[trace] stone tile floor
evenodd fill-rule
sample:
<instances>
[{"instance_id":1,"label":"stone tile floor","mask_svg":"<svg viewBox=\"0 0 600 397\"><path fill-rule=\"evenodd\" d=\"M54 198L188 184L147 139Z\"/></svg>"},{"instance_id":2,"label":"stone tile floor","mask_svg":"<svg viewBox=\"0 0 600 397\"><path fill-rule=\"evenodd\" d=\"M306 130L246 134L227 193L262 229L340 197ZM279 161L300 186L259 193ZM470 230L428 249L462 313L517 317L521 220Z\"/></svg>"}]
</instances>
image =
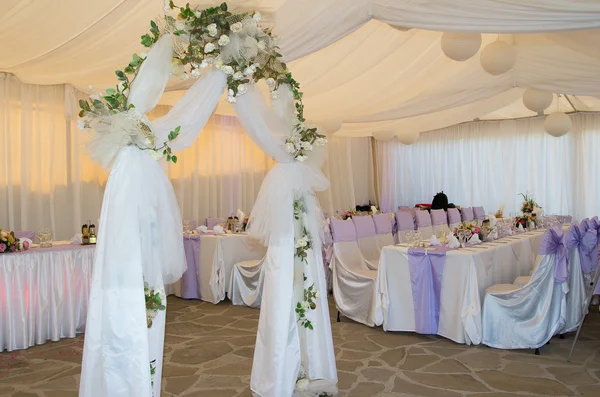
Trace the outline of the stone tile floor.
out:
<instances>
[{"instance_id":1,"label":"stone tile floor","mask_svg":"<svg viewBox=\"0 0 600 397\"><path fill-rule=\"evenodd\" d=\"M381 328L372 329L344 318L340 324L335 322L335 309L331 304L331 315L341 397L362 397L423 396L440 397L579 396L600 397L600 314L595 306L588 317L571 364L565 361L574 335L569 335L563 340L553 337L551 344L541 348L541 356L535 356L532 351L507 351L478 346L459 345L443 338L405 333L384 333ZM228 302L215 305L169 297L162 396L209 397L250 397L249 382L259 310L233 306ZM22 351L0 353L0 396L25 397L68 397L77 396L83 341L83 335L76 338L51 342Z\"/></svg>"}]
</instances>

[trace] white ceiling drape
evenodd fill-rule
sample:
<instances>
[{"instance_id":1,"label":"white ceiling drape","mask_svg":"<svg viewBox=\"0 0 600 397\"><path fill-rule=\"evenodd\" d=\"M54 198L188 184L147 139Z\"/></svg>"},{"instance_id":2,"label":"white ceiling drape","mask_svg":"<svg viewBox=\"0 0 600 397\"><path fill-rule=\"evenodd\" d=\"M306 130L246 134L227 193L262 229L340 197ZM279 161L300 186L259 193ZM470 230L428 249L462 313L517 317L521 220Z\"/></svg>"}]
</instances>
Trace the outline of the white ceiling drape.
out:
<instances>
[{"instance_id":1,"label":"white ceiling drape","mask_svg":"<svg viewBox=\"0 0 600 397\"><path fill-rule=\"evenodd\" d=\"M409 133L447 126L476 118L517 117L533 115L520 104L522 89L529 87L572 95L571 100L582 110L600 110L600 31L600 3L596 0L532 0L525 2L517 0L424 0L420 1L398 0L235 0L227 2L231 8L242 10L257 9L264 13L266 24L272 25L280 40L281 51L304 92L307 118L314 121L341 120L345 123L337 135L368 136L374 133ZM39 84L71 83L84 91L89 84L99 87L114 85L114 70L122 68L134 52L143 51L138 38L147 30L149 21L163 14L161 0L63 0L59 2L40 0L5 0L0 5L0 71L12 73L25 82ZM440 48L441 31L492 32L501 34L484 34L482 47L498 39L512 43L516 49L516 64L512 71L500 76L491 76L481 69L478 55L465 62L456 62L445 57ZM177 102L191 82L172 81L160 103L172 105ZM232 107L222 99L217 108L217 114L234 115ZM214 5L220 2L191 1L204 6ZM559 110L571 111L570 107Z\"/></svg>"}]
</instances>

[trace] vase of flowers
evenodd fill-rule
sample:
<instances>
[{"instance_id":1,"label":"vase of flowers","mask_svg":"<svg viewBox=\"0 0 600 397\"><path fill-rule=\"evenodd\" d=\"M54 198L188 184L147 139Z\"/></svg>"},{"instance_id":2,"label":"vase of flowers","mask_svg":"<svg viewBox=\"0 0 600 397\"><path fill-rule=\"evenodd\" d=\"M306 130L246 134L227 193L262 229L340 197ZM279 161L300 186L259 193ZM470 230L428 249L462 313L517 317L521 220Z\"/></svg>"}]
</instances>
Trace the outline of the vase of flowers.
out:
<instances>
[{"instance_id":1,"label":"vase of flowers","mask_svg":"<svg viewBox=\"0 0 600 397\"><path fill-rule=\"evenodd\" d=\"M524 214L529 214L533 216L541 211L541 208L529 193L525 194L521 193L520 194L523 198L523 202L521 208L521 212Z\"/></svg>"}]
</instances>

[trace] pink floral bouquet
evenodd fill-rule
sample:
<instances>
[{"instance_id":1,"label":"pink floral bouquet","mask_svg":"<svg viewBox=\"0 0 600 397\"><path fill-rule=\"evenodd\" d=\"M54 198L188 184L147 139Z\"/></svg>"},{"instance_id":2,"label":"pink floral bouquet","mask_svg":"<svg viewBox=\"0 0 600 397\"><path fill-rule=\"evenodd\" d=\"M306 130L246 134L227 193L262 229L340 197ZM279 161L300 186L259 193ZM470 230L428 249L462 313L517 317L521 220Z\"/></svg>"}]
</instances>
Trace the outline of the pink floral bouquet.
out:
<instances>
[{"instance_id":1,"label":"pink floral bouquet","mask_svg":"<svg viewBox=\"0 0 600 397\"><path fill-rule=\"evenodd\" d=\"M0 229L0 253L21 251L22 250L27 250L29 247L29 242L25 241L26 242L21 243L19 239L14 236L14 232L10 232L6 230Z\"/></svg>"},{"instance_id":2,"label":"pink floral bouquet","mask_svg":"<svg viewBox=\"0 0 600 397\"><path fill-rule=\"evenodd\" d=\"M461 233L465 238L469 238L475 234L479 235L480 239L482 238L482 229L475 223L465 222L461 222L453 231L454 236L460 239Z\"/></svg>"}]
</instances>

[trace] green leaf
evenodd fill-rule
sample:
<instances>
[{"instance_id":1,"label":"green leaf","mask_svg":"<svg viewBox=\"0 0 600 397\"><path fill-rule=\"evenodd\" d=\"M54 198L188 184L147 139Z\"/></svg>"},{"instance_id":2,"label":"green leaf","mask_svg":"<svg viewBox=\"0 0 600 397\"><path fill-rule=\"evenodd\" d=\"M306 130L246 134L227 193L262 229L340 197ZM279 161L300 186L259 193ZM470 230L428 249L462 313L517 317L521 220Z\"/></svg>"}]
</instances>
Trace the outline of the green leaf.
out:
<instances>
[{"instance_id":1,"label":"green leaf","mask_svg":"<svg viewBox=\"0 0 600 397\"><path fill-rule=\"evenodd\" d=\"M178 163L177 162L177 156L173 155L171 158L174 164Z\"/></svg>"},{"instance_id":2,"label":"green leaf","mask_svg":"<svg viewBox=\"0 0 600 397\"><path fill-rule=\"evenodd\" d=\"M225 2L220 5L220 9L223 11L227 11L228 9L228 7L226 3Z\"/></svg>"},{"instance_id":3,"label":"green leaf","mask_svg":"<svg viewBox=\"0 0 600 397\"><path fill-rule=\"evenodd\" d=\"M84 110L82 109L79 113L78 115L80 118L84 117Z\"/></svg>"},{"instance_id":4,"label":"green leaf","mask_svg":"<svg viewBox=\"0 0 600 397\"><path fill-rule=\"evenodd\" d=\"M156 29L158 29L158 27L156 23L152 20L151 19L150 25L151 23L151 28Z\"/></svg>"},{"instance_id":5,"label":"green leaf","mask_svg":"<svg viewBox=\"0 0 600 397\"><path fill-rule=\"evenodd\" d=\"M112 95L116 94L116 93L115 89L109 88L106 91L106 92L108 95Z\"/></svg>"},{"instance_id":6,"label":"green leaf","mask_svg":"<svg viewBox=\"0 0 600 397\"><path fill-rule=\"evenodd\" d=\"M115 73L119 79L120 80L127 80L127 78L124 73L124 72L120 70L116 70Z\"/></svg>"},{"instance_id":7,"label":"green leaf","mask_svg":"<svg viewBox=\"0 0 600 397\"><path fill-rule=\"evenodd\" d=\"M150 47L153 43L153 39L147 34L141 36L141 44L146 47Z\"/></svg>"},{"instance_id":8,"label":"green leaf","mask_svg":"<svg viewBox=\"0 0 600 397\"><path fill-rule=\"evenodd\" d=\"M171 161L171 155L167 155L166 161L168 162Z\"/></svg>"}]
</instances>

